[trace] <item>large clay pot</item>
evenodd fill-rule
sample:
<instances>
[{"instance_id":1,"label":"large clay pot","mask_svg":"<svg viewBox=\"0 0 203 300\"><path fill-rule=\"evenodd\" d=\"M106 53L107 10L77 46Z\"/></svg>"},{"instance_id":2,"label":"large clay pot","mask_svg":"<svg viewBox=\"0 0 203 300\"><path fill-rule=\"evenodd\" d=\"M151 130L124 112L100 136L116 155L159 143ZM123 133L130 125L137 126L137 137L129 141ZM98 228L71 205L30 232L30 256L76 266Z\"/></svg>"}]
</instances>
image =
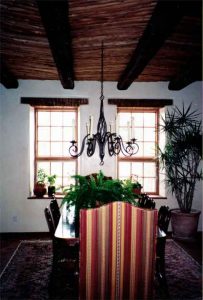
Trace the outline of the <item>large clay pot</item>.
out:
<instances>
[{"instance_id":1,"label":"large clay pot","mask_svg":"<svg viewBox=\"0 0 203 300\"><path fill-rule=\"evenodd\" d=\"M201 211L197 210L193 210L192 209L190 213L184 213L182 212L178 209L172 209L171 212L171 216L172 234L173 238L179 240L191 241L195 240L195 239L197 235L197 231L199 218Z\"/></svg>"},{"instance_id":2,"label":"large clay pot","mask_svg":"<svg viewBox=\"0 0 203 300\"><path fill-rule=\"evenodd\" d=\"M46 193L46 189L45 184L37 182L34 186L33 193L34 191L35 196L41 198L39 197L43 197Z\"/></svg>"}]
</instances>

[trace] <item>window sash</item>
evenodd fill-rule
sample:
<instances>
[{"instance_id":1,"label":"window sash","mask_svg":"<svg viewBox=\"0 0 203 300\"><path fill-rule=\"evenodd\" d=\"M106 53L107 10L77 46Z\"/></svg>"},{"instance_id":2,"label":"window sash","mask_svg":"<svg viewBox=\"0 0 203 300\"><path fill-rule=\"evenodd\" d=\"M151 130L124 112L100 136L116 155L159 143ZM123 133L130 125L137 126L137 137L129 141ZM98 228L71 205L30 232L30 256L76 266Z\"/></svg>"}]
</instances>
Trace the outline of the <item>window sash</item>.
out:
<instances>
[{"instance_id":1,"label":"window sash","mask_svg":"<svg viewBox=\"0 0 203 300\"><path fill-rule=\"evenodd\" d=\"M74 112L75 116L74 131L74 136L76 141L77 139L77 135L78 129L77 131L78 117L78 111L77 107L63 107L65 108L59 107L35 107L35 146L34 171L34 180L36 183L37 175L37 166L39 162L39 164L46 163L50 165L49 169L51 170L51 166L52 162L53 164L58 162L58 165L61 161L62 171L61 176L60 176L63 187L68 185L63 184L67 182L66 177L68 176L64 176L64 171L63 173L64 166L65 164L73 162L75 163L75 173L71 175L76 175L74 174L77 173L78 164L76 159L70 156L64 156L64 154L62 151L62 155L55 155L51 156L51 152L49 153L50 155L39 155L38 150L39 144L40 142L38 138L38 128L42 128L44 127L49 128L49 133L50 135L46 142L49 143L50 148L53 142L51 138L51 134L52 128L57 128L62 130L62 132L65 127L70 127L71 131L73 126L64 126L64 123L60 123L62 124L58 126L52 126L51 121L50 121L49 125L45 126L40 126L38 123L38 113L41 112L63 112L61 113L68 112ZM62 138L60 141L56 141L56 143L64 143L63 136L63 132L62 134ZM65 142L70 145L67 146L71 145L67 142L70 142L70 140Z\"/></svg>"},{"instance_id":2,"label":"window sash","mask_svg":"<svg viewBox=\"0 0 203 300\"><path fill-rule=\"evenodd\" d=\"M138 112L145 113L155 113L155 122L154 126L155 130L155 139L154 144L155 148L154 152L154 156L146 156L140 155L140 151L135 155L131 157L120 156L119 154L117 162L118 165L117 170L118 179L120 177L121 179L120 169L121 165L119 164L122 162L129 162L130 164L131 171L130 172L130 176L134 175L133 174L132 171L132 167L133 163L142 163L144 169L145 164L150 162L155 164L155 173L154 182L155 191L144 191L151 194L158 195L159 193L159 163L157 159L157 149L156 145L160 144L159 143L159 133L158 129L159 119L159 109L155 108L144 108L124 107L118 107L117 110L118 114L121 113L134 113ZM151 178L143 175L143 180L142 184L144 182L144 178ZM144 129L145 127L143 123L143 126L139 126L139 127ZM138 141L138 146L139 144L139 139Z\"/></svg>"}]
</instances>

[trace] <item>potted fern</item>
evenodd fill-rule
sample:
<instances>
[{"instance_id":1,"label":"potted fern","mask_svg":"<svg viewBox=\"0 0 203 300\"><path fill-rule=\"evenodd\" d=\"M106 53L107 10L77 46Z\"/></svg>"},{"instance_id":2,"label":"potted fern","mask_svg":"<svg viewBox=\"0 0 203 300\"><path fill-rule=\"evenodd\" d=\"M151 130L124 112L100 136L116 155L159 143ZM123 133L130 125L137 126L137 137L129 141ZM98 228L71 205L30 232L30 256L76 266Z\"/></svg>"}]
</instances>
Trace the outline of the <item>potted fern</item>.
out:
<instances>
[{"instance_id":1,"label":"potted fern","mask_svg":"<svg viewBox=\"0 0 203 300\"><path fill-rule=\"evenodd\" d=\"M107 203L114 201L125 201L137 205L136 195L134 194L132 189L122 181L117 179L107 179L100 170L95 179L92 175L89 179L85 176L77 175L71 177L76 180L76 184L70 186L70 188L64 190L65 195L62 201L61 205L66 204L68 208L74 205L75 209L75 219L76 237L79 233L79 213L80 209L85 208L94 208Z\"/></svg>"},{"instance_id":2,"label":"potted fern","mask_svg":"<svg viewBox=\"0 0 203 300\"><path fill-rule=\"evenodd\" d=\"M161 163L162 163L166 173L166 184L175 196L177 200L179 208L171 210L171 221L173 234L174 238L188 240L192 240L196 235L200 211L192 209L193 200L196 182L202 179L202 170L200 170L200 163L202 156L202 140L201 121L199 121L197 112L192 110L190 105L186 109L183 104L182 110L175 106L171 111L167 110L165 119L163 119L162 129L166 134L166 144L164 150L159 149L160 159Z\"/></svg>"}]
</instances>

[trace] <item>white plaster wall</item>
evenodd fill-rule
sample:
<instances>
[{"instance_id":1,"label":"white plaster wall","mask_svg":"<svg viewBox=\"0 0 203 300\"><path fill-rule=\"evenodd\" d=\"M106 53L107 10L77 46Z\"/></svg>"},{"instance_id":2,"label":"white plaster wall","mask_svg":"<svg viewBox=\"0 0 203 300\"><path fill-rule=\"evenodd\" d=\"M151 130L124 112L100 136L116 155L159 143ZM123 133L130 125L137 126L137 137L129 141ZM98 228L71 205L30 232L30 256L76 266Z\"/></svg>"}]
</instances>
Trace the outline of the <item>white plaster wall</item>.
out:
<instances>
[{"instance_id":1,"label":"white plaster wall","mask_svg":"<svg viewBox=\"0 0 203 300\"><path fill-rule=\"evenodd\" d=\"M44 81L20 80L18 89L7 90L1 84L0 131L0 157L1 161L0 184L1 232L28 232L47 231L47 226L44 217L43 211L48 202L47 200L28 200L30 185L29 179L30 173L30 134L29 130L30 120L30 106L20 104L20 97L83 97L89 99L89 105L80 106L81 137L85 136L85 125L89 115L94 115L94 130L95 132L99 113L100 82L76 82L74 90L64 90L59 81ZM193 106L201 112L202 108L201 82L197 82L178 92L168 91L168 82L146 83L134 83L127 91L121 91L117 90L116 83L105 82L104 87L104 91L105 99L110 98L129 98L140 99L145 98L150 99L163 99L170 98L174 100L174 104L180 106L183 102L187 104L193 101ZM80 165L79 173L83 175L99 171L101 168L105 174L116 178L116 159L110 158L106 155L102 169L99 163L99 158L95 154L91 159L82 154ZM116 111L116 107L112 105L107 105L106 99L104 108L107 124L115 119ZM201 210L202 202L202 184L197 185L193 207ZM177 206L176 200L168 194L168 200L157 200L157 208L164 204L168 205L172 208ZM199 230L201 230L201 221L199 225Z\"/></svg>"}]
</instances>

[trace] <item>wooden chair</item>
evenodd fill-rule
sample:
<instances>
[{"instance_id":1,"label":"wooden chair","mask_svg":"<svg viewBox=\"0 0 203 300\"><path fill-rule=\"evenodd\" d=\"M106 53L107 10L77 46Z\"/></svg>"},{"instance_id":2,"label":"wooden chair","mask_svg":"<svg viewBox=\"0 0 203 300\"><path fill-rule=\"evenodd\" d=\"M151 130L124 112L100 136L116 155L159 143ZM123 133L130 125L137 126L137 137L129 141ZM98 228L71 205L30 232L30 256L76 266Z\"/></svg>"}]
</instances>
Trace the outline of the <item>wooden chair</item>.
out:
<instances>
[{"instance_id":1,"label":"wooden chair","mask_svg":"<svg viewBox=\"0 0 203 300\"><path fill-rule=\"evenodd\" d=\"M153 299L153 286L156 243L157 221L157 210L145 209L139 208L123 202L113 202L98 208L92 209L83 209L80 213L80 254L79 291L80 299Z\"/></svg>"},{"instance_id":2,"label":"wooden chair","mask_svg":"<svg viewBox=\"0 0 203 300\"><path fill-rule=\"evenodd\" d=\"M160 233L158 236L157 241L156 254L157 252L156 265L156 274L159 281L161 285L165 290L168 294L167 288L167 284L165 272L165 248L167 235L169 223L170 222L171 214L170 210L168 206L161 206L158 213L158 226Z\"/></svg>"},{"instance_id":3,"label":"wooden chair","mask_svg":"<svg viewBox=\"0 0 203 300\"><path fill-rule=\"evenodd\" d=\"M53 221L55 229L56 229L57 226L60 218L60 210L56 199L55 198L50 201L50 205L49 205Z\"/></svg>"}]
</instances>

